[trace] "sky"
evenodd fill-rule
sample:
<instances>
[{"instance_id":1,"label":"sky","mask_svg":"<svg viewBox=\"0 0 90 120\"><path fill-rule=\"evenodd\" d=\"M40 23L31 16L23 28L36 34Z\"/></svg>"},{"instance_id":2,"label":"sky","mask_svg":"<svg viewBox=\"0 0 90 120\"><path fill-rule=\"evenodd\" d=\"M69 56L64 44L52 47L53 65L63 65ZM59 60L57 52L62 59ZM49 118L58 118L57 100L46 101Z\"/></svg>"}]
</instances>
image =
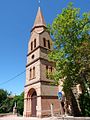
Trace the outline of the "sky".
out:
<instances>
[{"instance_id":1,"label":"sky","mask_svg":"<svg viewBox=\"0 0 90 120\"><path fill-rule=\"evenodd\" d=\"M30 31L34 23L34 22L38 8L40 6L43 14L44 17L47 24L52 24L53 21L56 16L61 13L62 9L66 7L69 2L73 2L74 6L81 9L80 13L82 14L84 12L89 12L90 10L90 0L41 0L41 1L40 5L39 4L38 1L40 0L0 0L0 89L4 89L8 91L8 92L12 92L12 94L19 94L24 91L25 79L25 74L26 58L28 47L28 43L30 36Z\"/></svg>"}]
</instances>

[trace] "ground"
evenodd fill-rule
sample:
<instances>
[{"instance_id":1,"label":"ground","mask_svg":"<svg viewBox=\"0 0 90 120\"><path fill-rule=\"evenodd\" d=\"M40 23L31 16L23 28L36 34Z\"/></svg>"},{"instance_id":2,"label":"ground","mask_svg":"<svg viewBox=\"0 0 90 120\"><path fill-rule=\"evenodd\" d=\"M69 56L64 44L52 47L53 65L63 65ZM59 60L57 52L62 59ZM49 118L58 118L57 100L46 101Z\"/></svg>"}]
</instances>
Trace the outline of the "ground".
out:
<instances>
[{"instance_id":1,"label":"ground","mask_svg":"<svg viewBox=\"0 0 90 120\"><path fill-rule=\"evenodd\" d=\"M27 117L17 117L10 116L6 117L0 117L0 120L90 120L90 117L77 117L77 118L72 116L70 117L71 116L67 117L60 117L56 118L58 117L53 117L43 118L29 117L25 118Z\"/></svg>"},{"instance_id":2,"label":"ground","mask_svg":"<svg viewBox=\"0 0 90 120\"><path fill-rule=\"evenodd\" d=\"M30 118L22 117L1 117L0 120L58 120L55 118L52 119L51 117L49 118L41 118L29 117Z\"/></svg>"}]
</instances>

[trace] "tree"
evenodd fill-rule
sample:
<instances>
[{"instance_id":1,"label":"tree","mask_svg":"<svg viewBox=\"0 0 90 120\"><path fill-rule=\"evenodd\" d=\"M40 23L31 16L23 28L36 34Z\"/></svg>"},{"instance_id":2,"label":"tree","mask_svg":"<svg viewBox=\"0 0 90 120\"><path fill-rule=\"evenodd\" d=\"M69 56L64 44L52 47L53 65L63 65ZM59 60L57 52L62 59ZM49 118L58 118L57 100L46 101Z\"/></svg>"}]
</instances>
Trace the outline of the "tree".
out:
<instances>
[{"instance_id":1,"label":"tree","mask_svg":"<svg viewBox=\"0 0 90 120\"><path fill-rule=\"evenodd\" d=\"M13 106L16 101L17 106L17 110L18 114L23 115L24 103L24 92L23 92L19 95L14 97L13 102Z\"/></svg>"},{"instance_id":2,"label":"tree","mask_svg":"<svg viewBox=\"0 0 90 120\"><path fill-rule=\"evenodd\" d=\"M13 104L12 101L13 103L13 98L9 97L11 96L11 93L7 92L6 90L0 89L0 113L7 113L12 112L13 108Z\"/></svg>"},{"instance_id":3,"label":"tree","mask_svg":"<svg viewBox=\"0 0 90 120\"><path fill-rule=\"evenodd\" d=\"M0 113L7 113L12 112L13 106L14 105L10 103L12 103L12 99L11 99L7 97L4 101L3 99L2 106L0 108L1 112L0 110Z\"/></svg>"},{"instance_id":4,"label":"tree","mask_svg":"<svg viewBox=\"0 0 90 120\"><path fill-rule=\"evenodd\" d=\"M6 91L2 89L0 89L0 103L1 105L2 101L6 99L8 94L7 91Z\"/></svg>"},{"instance_id":5,"label":"tree","mask_svg":"<svg viewBox=\"0 0 90 120\"><path fill-rule=\"evenodd\" d=\"M79 66L79 70L77 80L81 85L82 89L82 93L79 98L79 101L81 109L81 114L85 116L90 116L90 41L87 41L85 38L85 41L83 41L80 47L77 47L76 52L76 62Z\"/></svg>"},{"instance_id":6,"label":"tree","mask_svg":"<svg viewBox=\"0 0 90 120\"><path fill-rule=\"evenodd\" d=\"M80 13L80 9L76 8L73 7L72 3L70 3L67 8L64 8L61 14L58 15L57 18L55 18L51 26L49 24L49 28L52 38L53 38L53 42L54 48L52 52L50 52L49 57L50 60L56 63L56 71L53 75L53 77L55 81L56 84L58 84L59 80L63 78L64 78L63 89L68 100L68 95L70 100L73 112L73 114L77 117L79 112L75 112L78 110L75 110L76 105L72 104L74 103L72 97L72 88L76 85L80 83L84 91L88 90L87 89L86 84L90 88L90 49L90 13L84 13L81 18Z\"/></svg>"},{"instance_id":7,"label":"tree","mask_svg":"<svg viewBox=\"0 0 90 120\"><path fill-rule=\"evenodd\" d=\"M0 89L0 113L4 111L2 108L3 101L6 100L8 94L7 91L6 91L2 89Z\"/></svg>"},{"instance_id":8,"label":"tree","mask_svg":"<svg viewBox=\"0 0 90 120\"><path fill-rule=\"evenodd\" d=\"M12 97L13 96L6 91L2 89L0 89L0 113L6 113L13 112L13 108L16 101L17 105L17 108L18 114L23 115L24 101L24 94L22 91L21 95L14 96Z\"/></svg>"}]
</instances>

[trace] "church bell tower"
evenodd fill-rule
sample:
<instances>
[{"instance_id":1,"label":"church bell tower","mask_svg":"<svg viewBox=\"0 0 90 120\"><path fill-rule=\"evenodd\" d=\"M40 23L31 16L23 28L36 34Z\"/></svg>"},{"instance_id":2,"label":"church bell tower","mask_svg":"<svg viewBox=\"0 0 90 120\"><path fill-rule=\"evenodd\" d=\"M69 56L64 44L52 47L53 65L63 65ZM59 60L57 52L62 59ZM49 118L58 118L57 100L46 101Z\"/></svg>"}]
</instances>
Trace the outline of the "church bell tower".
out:
<instances>
[{"instance_id":1,"label":"church bell tower","mask_svg":"<svg viewBox=\"0 0 90 120\"><path fill-rule=\"evenodd\" d=\"M50 72L49 73L54 71L54 63L48 61L48 51L52 50L52 41L48 32L47 33L46 24L44 18L40 9L40 7L39 6L36 18L32 29L31 32L30 41L29 39L28 48L27 60L26 69L26 81L24 91L24 116L28 116L26 117L33 116L41 117L46 116L51 114L50 108L51 110L50 105L53 104L54 106L54 111L57 112L59 108L59 103L57 98L58 88L59 87L49 84L53 81L48 78L48 74L46 73Z\"/></svg>"}]
</instances>

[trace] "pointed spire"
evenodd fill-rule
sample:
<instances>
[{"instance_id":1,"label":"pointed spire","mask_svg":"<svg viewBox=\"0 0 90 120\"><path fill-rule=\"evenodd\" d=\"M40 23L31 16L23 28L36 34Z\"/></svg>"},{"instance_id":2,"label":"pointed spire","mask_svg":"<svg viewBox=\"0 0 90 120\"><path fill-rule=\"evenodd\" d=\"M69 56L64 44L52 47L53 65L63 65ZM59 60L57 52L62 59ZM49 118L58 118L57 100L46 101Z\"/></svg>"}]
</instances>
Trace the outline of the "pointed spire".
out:
<instances>
[{"instance_id":1,"label":"pointed spire","mask_svg":"<svg viewBox=\"0 0 90 120\"><path fill-rule=\"evenodd\" d=\"M45 26L46 28L46 24L43 16L41 10L39 6L36 18L34 24L33 29L34 27Z\"/></svg>"}]
</instances>

